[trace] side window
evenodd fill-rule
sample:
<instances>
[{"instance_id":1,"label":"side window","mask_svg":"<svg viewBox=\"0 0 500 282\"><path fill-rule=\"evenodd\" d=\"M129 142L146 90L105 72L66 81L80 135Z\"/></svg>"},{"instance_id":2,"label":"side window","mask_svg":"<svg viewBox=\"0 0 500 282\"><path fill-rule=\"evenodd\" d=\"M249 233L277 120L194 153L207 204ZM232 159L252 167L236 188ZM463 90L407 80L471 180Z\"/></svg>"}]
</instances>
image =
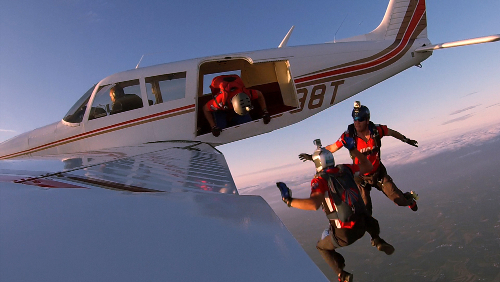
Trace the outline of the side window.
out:
<instances>
[{"instance_id":1,"label":"side window","mask_svg":"<svg viewBox=\"0 0 500 282\"><path fill-rule=\"evenodd\" d=\"M149 104L152 105L158 104L169 101L185 98L186 80L186 72L181 72L179 73L167 74L158 76L150 77L145 78L147 95Z\"/></svg>"},{"instance_id":2,"label":"side window","mask_svg":"<svg viewBox=\"0 0 500 282\"><path fill-rule=\"evenodd\" d=\"M98 118L143 107L140 91L139 80L133 80L109 85L101 86L94 99L89 116L89 120Z\"/></svg>"}]
</instances>

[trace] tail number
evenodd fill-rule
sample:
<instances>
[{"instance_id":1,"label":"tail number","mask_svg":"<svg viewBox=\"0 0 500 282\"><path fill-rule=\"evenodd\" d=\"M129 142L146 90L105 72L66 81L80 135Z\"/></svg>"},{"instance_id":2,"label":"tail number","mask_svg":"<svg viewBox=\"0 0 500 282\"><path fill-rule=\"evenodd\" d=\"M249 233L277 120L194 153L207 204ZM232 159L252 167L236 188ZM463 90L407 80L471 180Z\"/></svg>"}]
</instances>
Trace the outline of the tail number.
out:
<instances>
[{"instance_id":1,"label":"tail number","mask_svg":"<svg viewBox=\"0 0 500 282\"><path fill-rule=\"evenodd\" d=\"M291 113L296 113L301 112L304 108L306 101L309 96L308 109L313 110L311 109L316 109L322 107L326 92L327 88L327 84L318 84L313 87L311 91L311 95L310 96L307 88L301 88L297 90L297 94L300 95L299 102L299 108L290 112ZM337 81L331 82L330 86L333 87L333 91L330 102L330 105L333 105L337 94L339 85L343 84L344 80Z\"/></svg>"}]
</instances>

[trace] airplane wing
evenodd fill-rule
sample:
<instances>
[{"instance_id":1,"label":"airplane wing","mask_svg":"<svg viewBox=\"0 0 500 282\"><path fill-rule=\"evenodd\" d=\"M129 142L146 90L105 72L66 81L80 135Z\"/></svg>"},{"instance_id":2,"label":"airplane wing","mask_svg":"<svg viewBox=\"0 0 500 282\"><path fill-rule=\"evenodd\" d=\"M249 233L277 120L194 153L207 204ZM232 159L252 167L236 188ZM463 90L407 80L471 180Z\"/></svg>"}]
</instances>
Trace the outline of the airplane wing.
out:
<instances>
[{"instance_id":1,"label":"airplane wing","mask_svg":"<svg viewBox=\"0 0 500 282\"><path fill-rule=\"evenodd\" d=\"M174 142L156 143L64 156L31 157L0 162L0 270L2 281L328 281L312 261L266 202L259 196L239 196L223 155L205 142Z\"/></svg>"}]
</instances>

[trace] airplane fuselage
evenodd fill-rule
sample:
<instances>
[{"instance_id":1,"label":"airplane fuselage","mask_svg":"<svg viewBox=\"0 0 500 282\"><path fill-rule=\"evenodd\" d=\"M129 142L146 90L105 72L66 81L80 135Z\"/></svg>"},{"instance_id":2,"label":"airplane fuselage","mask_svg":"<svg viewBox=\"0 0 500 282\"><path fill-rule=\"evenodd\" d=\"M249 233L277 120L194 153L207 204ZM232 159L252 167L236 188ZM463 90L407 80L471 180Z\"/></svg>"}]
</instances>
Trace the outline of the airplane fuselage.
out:
<instances>
[{"instance_id":1,"label":"airplane fuselage","mask_svg":"<svg viewBox=\"0 0 500 282\"><path fill-rule=\"evenodd\" d=\"M44 127L36 129L13 138L0 145L1 154L0 158L6 159L23 155L46 155L95 150L112 147L134 145L149 142L176 140L200 141L219 145L261 134L296 123L364 90L406 69L416 65L429 57L431 53L413 53L412 50L430 43L427 39L418 39L411 42L400 42L401 46L391 47L396 42L387 40L379 41L361 41L323 44L282 48L195 59L136 69L115 74L104 79L97 84L89 101L89 106L101 86L128 81L138 80L141 91L137 93L144 101L148 101L145 84L146 78L169 74L185 73L185 84L184 97L162 103L150 105L146 102L138 109L98 118L88 119L92 108L88 106L81 122L73 123L62 120ZM202 106L202 96L203 75L213 71L239 71L247 84L260 85L277 82L284 102L289 108L282 112L273 111L271 123L264 125L260 119L226 129L219 137L215 137L209 132L199 133L197 126L200 122L199 112ZM254 80L252 74L260 71L261 65L264 74ZM213 70L201 72L206 64ZM226 70L223 65L230 65Z\"/></svg>"},{"instance_id":2,"label":"airplane fuselage","mask_svg":"<svg viewBox=\"0 0 500 282\"><path fill-rule=\"evenodd\" d=\"M419 64L430 56L432 52L414 52L418 48L428 46L425 0L413 0L408 3L391 1L380 25L370 33L342 40L338 42L303 46L279 48L194 59L135 69L108 76L87 91L68 112L61 121L20 135L0 144L0 159L8 159L23 156L33 156L92 151L107 148L141 144L149 142L180 140L205 142L214 145L223 144L265 133L296 123L364 90L406 69ZM261 91L272 119L268 125L262 122L262 109L258 106L251 113L252 121L224 129L218 138L212 135L210 125L203 114L203 106L214 98L208 86L214 76L227 73L238 74L247 88ZM115 97L117 91L120 95Z\"/></svg>"}]
</instances>

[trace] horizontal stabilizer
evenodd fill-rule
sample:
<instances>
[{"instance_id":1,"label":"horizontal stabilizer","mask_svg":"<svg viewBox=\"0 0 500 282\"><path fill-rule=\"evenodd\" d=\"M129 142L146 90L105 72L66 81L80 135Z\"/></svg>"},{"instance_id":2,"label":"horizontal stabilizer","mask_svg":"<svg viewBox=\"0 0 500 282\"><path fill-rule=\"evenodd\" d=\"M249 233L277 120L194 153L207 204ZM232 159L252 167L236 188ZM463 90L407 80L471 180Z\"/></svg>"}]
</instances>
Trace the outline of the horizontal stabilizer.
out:
<instances>
[{"instance_id":1,"label":"horizontal stabilizer","mask_svg":"<svg viewBox=\"0 0 500 282\"><path fill-rule=\"evenodd\" d=\"M494 35L490 36L482 37L470 39L439 44L427 46L420 47L415 50L415 52L421 53L423 52L427 52L435 50L461 46L477 44L484 43L499 41L500 39L500 35Z\"/></svg>"}]
</instances>

